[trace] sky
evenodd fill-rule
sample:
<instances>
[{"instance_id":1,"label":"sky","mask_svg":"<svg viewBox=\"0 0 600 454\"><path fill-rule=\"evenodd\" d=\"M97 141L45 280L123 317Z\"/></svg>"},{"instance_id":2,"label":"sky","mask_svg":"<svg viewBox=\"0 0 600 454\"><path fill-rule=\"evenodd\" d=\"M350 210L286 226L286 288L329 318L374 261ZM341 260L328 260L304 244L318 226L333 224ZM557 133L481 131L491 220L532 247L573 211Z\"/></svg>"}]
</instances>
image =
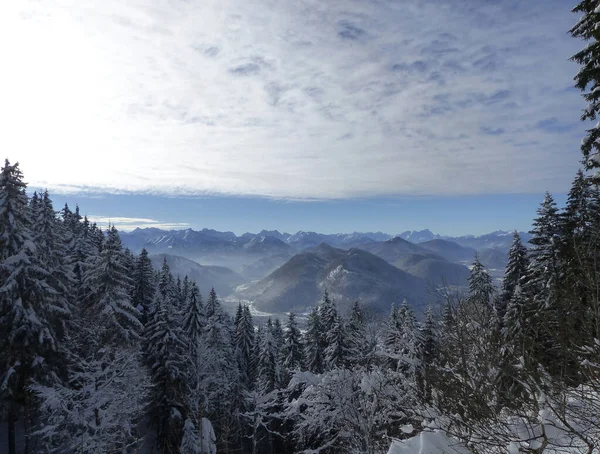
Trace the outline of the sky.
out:
<instances>
[{"instance_id":1,"label":"sky","mask_svg":"<svg viewBox=\"0 0 600 454\"><path fill-rule=\"evenodd\" d=\"M0 130L0 147L11 161L19 161L31 188L48 188L59 207L66 199L100 222L113 221L122 229L155 225L172 228L213 228L241 233L275 228L283 231L312 230L323 232L384 231L390 233L425 228L447 235L485 232L498 229L527 229L546 190L563 199L580 161L579 145L586 126L578 120L585 105L572 81L578 67L568 59L584 44L570 37L567 30L578 20L565 0L439 0L428 2L417 0L24 0L0 4Z\"/></svg>"}]
</instances>

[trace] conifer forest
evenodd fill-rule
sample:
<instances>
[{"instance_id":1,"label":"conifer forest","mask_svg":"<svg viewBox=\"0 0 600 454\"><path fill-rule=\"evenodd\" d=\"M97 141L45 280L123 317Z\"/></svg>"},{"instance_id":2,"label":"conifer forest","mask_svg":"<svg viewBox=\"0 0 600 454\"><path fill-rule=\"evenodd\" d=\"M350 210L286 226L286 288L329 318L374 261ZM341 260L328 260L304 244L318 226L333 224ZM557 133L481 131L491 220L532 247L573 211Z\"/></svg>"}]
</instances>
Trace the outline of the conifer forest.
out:
<instances>
[{"instance_id":1,"label":"conifer forest","mask_svg":"<svg viewBox=\"0 0 600 454\"><path fill-rule=\"evenodd\" d=\"M5 160L0 172L0 413L1 453L283 454L386 454L424 453L517 454L600 453L600 173L600 124L593 126L600 112L600 3L596 0L582 0L573 10L581 17L569 33L583 44L572 59L580 68L574 79L587 105L580 118L591 125L581 143L582 169L575 175L565 204L558 204L548 192L536 212L528 242L515 231L502 281L495 281L476 255L472 261L466 288L439 284L425 309L415 308L409 300L388 301L386 314L374 313L357 300L346 310L324 289L320 303L307 313L290 312L284 317L258 317L250 305L241 301L233 313L212 287L200 287L191 277L174 275L166 258L156 269L147 250L133 251L124 246L115 226L101 228L72 206L54 206L51 193L28 191L26 171L15 161Z\"/></svg>"}]
</instances>

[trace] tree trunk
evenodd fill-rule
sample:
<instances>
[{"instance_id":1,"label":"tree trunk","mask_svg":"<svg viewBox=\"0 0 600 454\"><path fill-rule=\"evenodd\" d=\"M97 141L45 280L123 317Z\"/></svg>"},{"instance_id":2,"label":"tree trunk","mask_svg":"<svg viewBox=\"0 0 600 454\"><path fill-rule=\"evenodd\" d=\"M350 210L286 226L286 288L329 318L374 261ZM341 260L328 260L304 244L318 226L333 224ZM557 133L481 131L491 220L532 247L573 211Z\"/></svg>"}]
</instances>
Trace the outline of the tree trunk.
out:
<instances>
[{"instance_id":1,"label":"tree trunk","mask_svg":"<svg viewBox=\"0 0 600 454\"><path fill-rule=\"evenodd\" d=\"M14 412L14 410L10 410L8 417L8 454L16 454L16 447L15 426L16 418Z\"/></svg>"}]
</instances>

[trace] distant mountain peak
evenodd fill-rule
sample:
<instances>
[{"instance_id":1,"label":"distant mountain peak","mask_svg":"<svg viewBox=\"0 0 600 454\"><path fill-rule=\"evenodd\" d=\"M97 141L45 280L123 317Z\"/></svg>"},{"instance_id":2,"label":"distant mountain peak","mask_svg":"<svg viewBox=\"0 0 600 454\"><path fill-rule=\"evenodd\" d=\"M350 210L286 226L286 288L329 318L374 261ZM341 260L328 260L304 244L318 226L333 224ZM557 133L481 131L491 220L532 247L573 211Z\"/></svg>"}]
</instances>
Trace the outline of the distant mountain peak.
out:
<instances>
[{"instance_id":1,"label":"distant mountain peak","mask_svg":"<svg viewBox=\"0 0 600 454\"><path fill-rule=\"evenodd\" d=\"M398 235L397 236L414 243L419 243L432 240L440 237L440 235L435 234L428 229L417 231L416 230L410 231L406 231Z\"/></svg>"}]
</instances>

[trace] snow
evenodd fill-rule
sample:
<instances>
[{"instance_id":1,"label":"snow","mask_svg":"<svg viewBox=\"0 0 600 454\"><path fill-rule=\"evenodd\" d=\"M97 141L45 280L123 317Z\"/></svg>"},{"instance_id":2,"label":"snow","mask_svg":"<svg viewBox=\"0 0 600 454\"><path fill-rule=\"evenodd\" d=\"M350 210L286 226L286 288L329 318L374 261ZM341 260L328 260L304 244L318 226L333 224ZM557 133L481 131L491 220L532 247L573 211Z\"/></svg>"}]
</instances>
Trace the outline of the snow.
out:
<instances>
[{"instance_id":1,"label":"snow","mask_svg":"<svg viewBox=\"0 0 600 454\"><path fill-rule=\"evenodd\" d=\"M414 429L412 425L413 424L409 424L401 427L402 432L406 434L408 434L412 433Z\"/></svg>"},{"instance_id":2,"label":"snow","mask_svg":"<svg viewBox=\"0 0 600 454\"><path fill-rule=\"evenodd\" d=\"M212 425L210 421L206 418L202 418L201 431L201 452L208 454L216 454L217 451L216 446L216 438L214 430Z\"/></svg>"},{"instance_id":3,"label":"snow","mask_svg":"<svg viewBox=\"0 0 600 454\"><path fill-rule=\"evenodd\" d=\"M398 440L394 441L388 451L388 454L474 454L459 442L450 438L441 431L437 430L435 431L424 431L414 437L402 441Z\"/></svg>"}]
</instances>

